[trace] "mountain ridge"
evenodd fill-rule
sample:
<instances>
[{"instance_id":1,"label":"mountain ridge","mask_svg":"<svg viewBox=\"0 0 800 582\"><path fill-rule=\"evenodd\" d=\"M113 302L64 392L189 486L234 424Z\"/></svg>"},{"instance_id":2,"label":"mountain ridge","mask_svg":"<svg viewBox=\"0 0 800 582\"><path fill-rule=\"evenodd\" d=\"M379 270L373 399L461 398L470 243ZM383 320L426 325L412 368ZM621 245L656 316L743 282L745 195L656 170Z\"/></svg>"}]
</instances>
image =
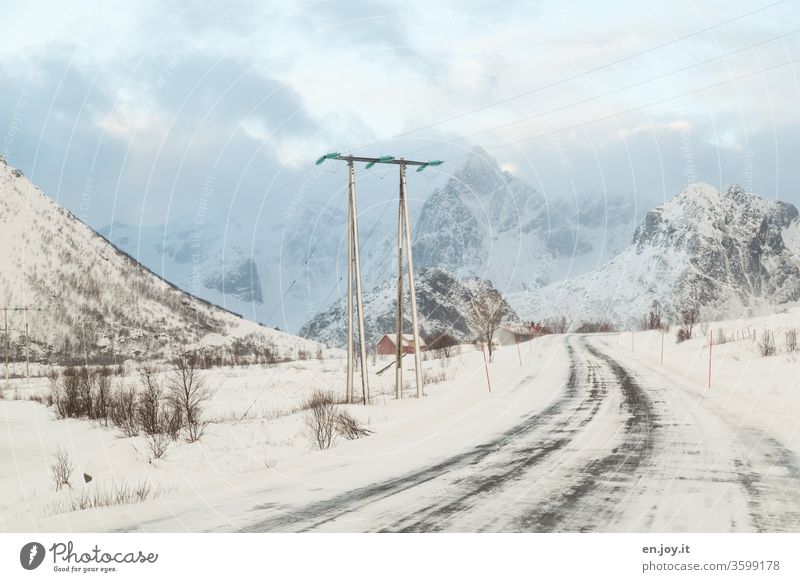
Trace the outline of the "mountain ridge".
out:
<instances>
[{"instance_id":1,"label":"mountain ridge","mask_svg":"<svg viewBox=\"0 0 800 582\"><path fill-rule=\"evenodd\" d=\"M684 306L696 306L704 312L704 317L728 317L769 309L773 305L800 300L800 255L797 244L798 210L789 203L762 198L737 186L722 191L706 183L700 182L689 186L667 202L648 212L624 250L597 270L542 289L535 293L516 293L508 298L523 317L534 318L555 314L569 316L572 321L607 319L621 325L630 326L647 311L654 300L673 315Z\"/></svg>"}]
</instances>

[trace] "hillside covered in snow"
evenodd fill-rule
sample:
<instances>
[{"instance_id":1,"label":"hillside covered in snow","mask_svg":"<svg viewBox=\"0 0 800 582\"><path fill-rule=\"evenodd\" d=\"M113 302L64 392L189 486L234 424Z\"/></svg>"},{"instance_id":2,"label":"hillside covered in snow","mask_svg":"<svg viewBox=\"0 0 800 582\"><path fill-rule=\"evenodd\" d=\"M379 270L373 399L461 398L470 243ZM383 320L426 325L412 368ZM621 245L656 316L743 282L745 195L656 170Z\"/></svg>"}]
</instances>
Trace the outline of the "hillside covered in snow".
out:
<instances>
[{"instance_id":1,"label":"hillside covered in snow","mask_svg":"<svg viewBox=\"0 0 800 582\"><path fill-rule=\"evenodd\" d=\"M697 183L648 213L623 252L600 268L572 279L537 290L512 294L509 299L521 316L533 319L556 314L566 316L573 322L607 320L629 326L657 301L668 314L687 307L698 307L704 319L740 316L769 311L773 305L789 303L800 299L800 243L798 211L793 205L781 201L765 199L736 186L721 191L705 183Z\"/></svg>"},{"instance_id":2,"label":"hillside covered in snow","mask_svg":"<svg viewBox=\"0 0 800 582\"><path fill-rule=\"evenodd\" d=\"M23 350L26 324L28 328L32 359L47 362L110 362L120 358L162 358L198 346L226 346L238 340L240 347L247 345L263 347L268 343L280 352L294 351L309 343L292 336L265 328L186 293L141 265L130 256L119 250L34 186L17 170L0 161L0 246L4 251L0 261L0 306L35 308L39 311L9 311L9 336L13 359L24 359Z\"/></svg>"}]
</instances>

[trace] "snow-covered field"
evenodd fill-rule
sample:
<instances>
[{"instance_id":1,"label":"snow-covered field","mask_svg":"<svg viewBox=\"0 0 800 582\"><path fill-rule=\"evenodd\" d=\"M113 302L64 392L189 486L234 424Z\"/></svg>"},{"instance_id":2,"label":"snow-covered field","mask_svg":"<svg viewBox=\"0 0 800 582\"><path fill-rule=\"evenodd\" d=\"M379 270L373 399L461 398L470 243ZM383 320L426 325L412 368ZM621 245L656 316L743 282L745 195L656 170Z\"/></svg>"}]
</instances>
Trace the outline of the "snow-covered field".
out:
<instances>
[{"instance_id":1,"label":"snow-covered field","mask_svg":"<svg viewBox=\"0 0 800 582\"><path fill-rule=\"evenodd\" d=\"M501 348L489 368L493 390L489 394L481 352L468 345L452 359L424 361L428 374L444 373L448 380L427 386L426 398L393 400L393 371L371 376L373 404L346 406L375 433L357 441L340 440L326 452L314 449L306 435L301 404L314 388L343 389L342 359L295 361L273 367L224 368L207 371L206 382L216 390L207 410L212 422L199 443L174 443L164 459L151 460L141 437L125 438L116 430L81 420L55 420L48 408L23 398L47 390L47 380L15 380L0 403L0 523L4 531L91 531L96 530L207 531L211 530L452 531L800 531L800 377L796 353L786 353L784 331L800 327L800 309L772 316L696 326L694 339L676 345L673 330L665 336L662 366L660 332L548 336L529 343ZM67 512L69 501L84 491L149 482L153 494L147 501ZM76 466L72 488L54 492L49 473L53 453L59 446L69 451ZM764 330L773 332L778 354L763 358L757 344ZM711 334L730 341L713 347L712 380L708 389L708 345ZM93 477L84 485L82 473Z\"/></svg>"},{"instance_id":2,"label":"snow-covered field","mask_svg":"<svg viewBox=\"0 0 800 582\"><path fill-rule=\"evenodd\" d=\"M267 368L259 366L205 370L205 381L215 392L206 409L211 422L202 440L191 444L179 441L171 446L164 459L152 460L143 437L125 437L119 430L90 421L73 419L56 420L53 411L27 397L48 392L48 380L41 378L12 380L0 405L0 463L5 469L0 476L0 523L4 530L66 530L88 528L110 529L136 524L142 515L170 515L176 507L206 507L208 496L216 500L234 498L289 478L296 470L309 471L343 462L382 458L368 463L374 468L365 477L396 467L398 454L413 464L438 453L450 438L444 435L448 426L484 407L488 392L481 353L472 346L464 346L461 354L448 359L433 359L422 362L427 373L450 379L426 386L426 396L421 402L412 397L413 359L407 358L405 400L395 401L393 368L380 375L371 374L372 406L352 405L345 407L375 433L359 441L338 440L333 448L323 452L315 449L306 434L302 404L315 387L343 392L345 362L341 359L294 361ZM154 500L110 509L66 512L71 498L98 489L105 492L125 484L133 488L145 482L150 484ZM49 475L54 453L59 447L68 451L75 466L71 488L55 492ZM521 373L517 353L499 353L491 371L496 392ZM389 363L379 359L370 369L377 370ZM516 366L504 371L511 355ZM84 485L83 473L91 475L93 481ZM363 476L354 473L348 477L360 482ZM137 380L133 372L126 377L127 383ZM475 439L483 428L477 427Z\"/></svg>"}]
</instances>

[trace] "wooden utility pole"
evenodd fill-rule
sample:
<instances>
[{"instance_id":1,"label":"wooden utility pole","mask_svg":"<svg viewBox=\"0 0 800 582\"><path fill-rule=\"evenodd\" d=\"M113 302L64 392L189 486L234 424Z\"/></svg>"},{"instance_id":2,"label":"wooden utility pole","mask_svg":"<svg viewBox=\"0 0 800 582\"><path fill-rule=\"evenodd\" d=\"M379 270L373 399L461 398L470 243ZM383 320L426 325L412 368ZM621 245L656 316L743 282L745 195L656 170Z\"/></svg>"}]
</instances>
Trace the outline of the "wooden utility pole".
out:
<instances>
[{"instance_id":1,"label":"wooden utility pole","mask_svg":"<svg viewBox=\"0 0 800 582\"><path fill-rule=\"evenodd\" d=\"M346 399L348 403L353 403L353 351L353 304L352 300L353 292L353 239L352 224L351 207L348 193L348 255L347 278L347 369L346 392ZM352 165L350 175L352 176Z\"/></svg>"},{"instance_id":2,"label":"wooden utility pole","mask_svg":"<svg viewBox=\"0 0 800 582\"><path fill-rule=\"evenodd\" d=\"M27 311L25 317L26 318L25 327L25 348L26 370L26 379L30 382L29 361L29 343L28 338L29 332L29 328L27 320Z\"/></svg>"},{"instance_id":3,"label":"wooden utility pole","mask_svg":"<svg viewBox=\"0 0 800 582\"><path fill-rule=\"evenodd\" d=\"M11 311L17 312L22 311L25 315L25 348L26 370L26 377L28 381L30 380L29 363L29 330L28 317L27 313L30 311L42 311L42 308L22 307L16 307L6 306L1 308L4 313L4 328L5 350L5 380L7 388L9 381L9 363L10 341L8 326L8 312Z\"/></svg>"},{"instance_id":4,"label":"wooden utility pole","mask_svg":"<svg viewBox=\"0 0 800 582\"><path fill-rule=\"evenodd\" d=\"M9 378L8 363L9 365L9 346L8 323L8 312L9 308L7 306L4 310L4 328L5 350L5 378L6 388L8 388Z\"/></svg>"},{"instance_id":5,"label":"wooden utility pole","mask_svg":"<svg viewBox=\"0 0 800 582\"><path fill-rule=\"evenodd\" d=\"M354 266L359 333L360 354L362 382L362 398L365 405L369 403L369 388L367 362L367 351L364 318L360 262L360 248L357 211L355 197L355 179L354 166L352 160L348 162L349 172L349 200L350 230L352 238L352 248L355 265ZM352 299L352 293L348 296Z\"/></svg>"},{"instance_id":6,"label":"wooden utility pole","mask_svg":"<svg viewBox=\"0 0 800 582\"><path fill-rule=\"evenodd\" d=\"M403 249L404 215L402 203L398 205L397 249L397 281L396 336L395 386L395 395L397 399L401 399L403 391L403 372L402 368L403 348L403 328L404 324L402 307L403 303ZM400 191L403 191L403 178L401 174L400 183Z\"/></svg>"},{"instance_id":7,"label":"wooden utility pole","mask_svg":"<svg viewBox=\"0 0 800 582\"><path fill-rule=\"evenodd\" d=\"M391 156L369 157L342 155L337 152L331 152L320 157L316 162L317 166L328 160L347 161L349 170L348 283L348 351L347 384L348 401L352 400L353 350L353 324L352 285L354 264L357 295L362 382L365 404L369 402L369 390L367 373L366 350L361 283L357 217L355 198L354 162L366 162L366 170L377 164L392 164L400 166L400 200L398 212L398 279L396 373L396 398L402 397L403 288L402 283L403 257L403 244L407 249L408 275L409 291L411 306L412 331L414 346L417 397L423 396L423 387L417 310L411 242L411 231L407 203L406 166L417 166L417 173L428 167L441 165L443 161L435 160L426 162L395 159Z\"/></svg>"},{"instance_id":8,"label":"wooden utility pole","mask_svg":"<svg viewBox=\"0 0 800 582\"><path fill-rule=\"evenodd\" d=\"M419 399L423 395L424 383L423 384L420 350L420 343L416 297L410 225L407 200L406 164L400 159L400 204L403 214L403 224L404 228L408 267L408 276L412 323L413 344L415 363L416 395ZM398 319L402 321L402 301L398 305ZM402 276L402 270L399 274L401 280Z\"/></svg>"}]
</instances>

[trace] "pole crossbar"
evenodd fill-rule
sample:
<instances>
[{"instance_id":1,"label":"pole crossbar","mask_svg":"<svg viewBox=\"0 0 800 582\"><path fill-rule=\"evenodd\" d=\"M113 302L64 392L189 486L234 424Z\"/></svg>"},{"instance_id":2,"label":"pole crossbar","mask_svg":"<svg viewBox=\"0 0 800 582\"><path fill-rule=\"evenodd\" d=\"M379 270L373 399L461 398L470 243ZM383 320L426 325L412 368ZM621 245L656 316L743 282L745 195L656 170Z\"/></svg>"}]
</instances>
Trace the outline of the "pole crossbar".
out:
<instances>
[{"instance_id":1,"label":"pole crossbar","mask_svg":"<svg viewBox=\"0 0 800 582\"><path fill-rule=\"evenodd\" d=\"M401 158L393 159L388 160L384 158L380 158L356 156L350 156L340 155L329 159L351 162L362 162L374 164L410 165L416 166L439 165L441 162L437 160L429 161L419 161L405 160Z\"/></svg>"}]
</instances>

